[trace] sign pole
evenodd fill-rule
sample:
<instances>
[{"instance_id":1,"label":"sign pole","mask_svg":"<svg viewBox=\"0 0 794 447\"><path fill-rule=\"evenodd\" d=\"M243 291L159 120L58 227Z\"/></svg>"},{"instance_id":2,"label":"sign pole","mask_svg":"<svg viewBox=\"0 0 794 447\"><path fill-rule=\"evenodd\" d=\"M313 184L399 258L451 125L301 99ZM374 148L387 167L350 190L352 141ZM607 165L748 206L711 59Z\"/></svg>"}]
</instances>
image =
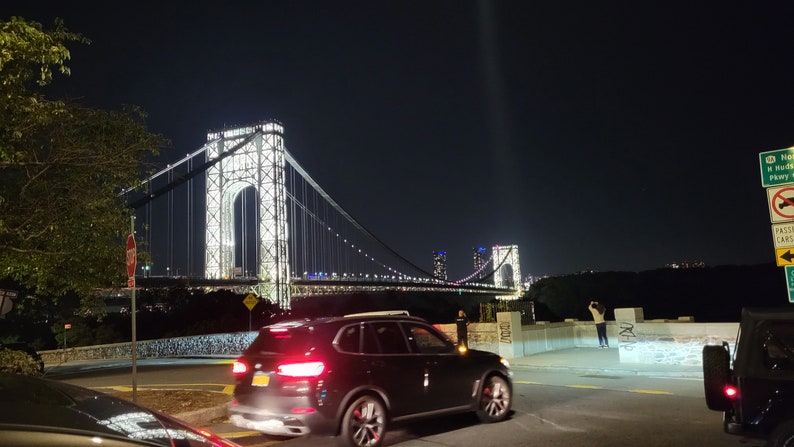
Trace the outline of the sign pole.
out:
<instances>
[{"instance_id":1,"label":"sign pole","mask_svg":"<svg viewBox=\"0 0 794 447\"><path fill-rule=\"evenodd\" d=\"M136 322L136 302L135 271L137 260L137 253L134 240L134 214L130 219L130 235L128 239L127 250L127 257L128 281L128 286L131 286L131 355L132 377L132 401L137 404L137 345Z\"/></svg>"},{"instance_id":2,"label":"sign pole","mask_svg":"<svg viewBox=\"0 0 794 447\"><path fill-rule=\"evenodd\" d=\"M258 302L257 298L250 292L243 301L243 304L248 308L249 312L249 333L252 329L252 310Z\"/></svg>"}]
</instances>

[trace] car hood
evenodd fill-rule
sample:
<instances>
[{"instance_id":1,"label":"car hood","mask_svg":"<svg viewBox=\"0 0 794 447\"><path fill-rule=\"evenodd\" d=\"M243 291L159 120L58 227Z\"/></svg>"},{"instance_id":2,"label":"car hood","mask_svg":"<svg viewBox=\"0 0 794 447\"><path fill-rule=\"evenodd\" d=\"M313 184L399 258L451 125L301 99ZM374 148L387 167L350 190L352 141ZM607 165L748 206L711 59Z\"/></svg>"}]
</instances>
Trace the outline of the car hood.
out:
<instances>
[{"instance_id":1,"label":"car hood","mask_svg":"<svg viewBox=\"0 0 794 447\"><path fill-rule=\"evenodd\" d=\"M89 432L107 436L144 440L156 445L171 446L170 440L176 433L178 437L189 436L176 425L170 426L168 417L130 402L87 389L49 380L20 375L0 374L0 429L12 427L26 427L43 430L56 430Z\"/></svg>"}]
</instances>

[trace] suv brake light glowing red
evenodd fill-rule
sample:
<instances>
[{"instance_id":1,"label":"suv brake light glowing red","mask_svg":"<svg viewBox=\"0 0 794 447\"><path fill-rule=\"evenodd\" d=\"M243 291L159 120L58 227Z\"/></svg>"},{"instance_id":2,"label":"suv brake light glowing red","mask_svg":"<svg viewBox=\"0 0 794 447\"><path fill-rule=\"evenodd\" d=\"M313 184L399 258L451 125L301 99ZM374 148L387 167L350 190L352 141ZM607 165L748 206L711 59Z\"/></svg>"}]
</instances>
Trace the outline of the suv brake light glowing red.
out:
<instances>
[{"instance_id":1,"label":"suv brake light glowing red","mask_svg":"<svg viewBox=\"0 0 794 447\"><path fill-rule=\"evenodd\" d=\"M232 372L235 375L240 375L246 373L248 369L248 365L244 362L239 360L237 360L233 363Z\"/></svg>"},{"instance_id":2,"label":"suv brake light glowing red","mask_svg":"<svg viewBox=\"0 0 794 447\"><path fill-rule=\"evenodd\" d=\"M276 374L283 376L301 378L312 378L320 376L325 371L325 364L320 361L312 361L308 362L292 362L279 364L276 369Z\"/></svg>"},{"instance_id":3,"label":"suv brake light glowing red","mask_svg":"<svg viewBox=\"0 0 794 447\"><path fill-rule=\"evenodd\" d=\"M727 385L723 388L723 392L725 396L731 400L735 400L739 397L739 393L737 387L731 385Z\"/></svg>"}]
</instances>

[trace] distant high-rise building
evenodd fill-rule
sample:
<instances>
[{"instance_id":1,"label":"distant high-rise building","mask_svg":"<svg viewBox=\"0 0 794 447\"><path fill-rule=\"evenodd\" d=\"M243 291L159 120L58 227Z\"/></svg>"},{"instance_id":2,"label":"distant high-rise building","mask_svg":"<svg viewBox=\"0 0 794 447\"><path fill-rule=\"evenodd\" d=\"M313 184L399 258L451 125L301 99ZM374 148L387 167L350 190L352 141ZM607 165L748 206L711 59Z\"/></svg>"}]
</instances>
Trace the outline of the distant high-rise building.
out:
<instances>
[{"instance_id":1,"label":"distant high-rise building","mask_svg":"<svg viewBox=\"0 0 794 447\"><path fill-rule=\"evenodd\" d=\"M433 251L433 276L438 279L447 280L447 266L446 251Z\"/></svg>"},{"instance_id":2,"label":"distant high-rise building","mask_svg":"<svg viewBox=\"0 0 794 447\"><path fill-rule=\"evenodd\" d=\"M478 279L482 279L485 275L484 268L486 249L483 247L473 248L473 264L474 270Z\"/></svg>"}]
</instances>

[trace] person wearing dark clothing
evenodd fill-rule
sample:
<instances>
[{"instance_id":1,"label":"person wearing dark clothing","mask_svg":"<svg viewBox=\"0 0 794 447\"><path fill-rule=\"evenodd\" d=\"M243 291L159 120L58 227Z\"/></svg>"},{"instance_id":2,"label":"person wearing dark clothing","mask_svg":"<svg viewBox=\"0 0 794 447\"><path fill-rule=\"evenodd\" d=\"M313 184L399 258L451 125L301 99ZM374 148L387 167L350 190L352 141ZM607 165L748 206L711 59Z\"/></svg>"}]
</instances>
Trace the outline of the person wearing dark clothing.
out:
<instances>
[{"instance_id":1,"label":"person wearing dark clothing","mask_svg":"<svg viewBox=\"0 0 794 447\"><path fill-rule=\"evenodd\" d=\"M458 315L455 321L456 322L457 330L458 345L461 346L468 347L467 332L467 328L469 321L464 311L459 309Z\"/></svg>"},{"instance_id":2,"label":"person wearing dark clothing","mask_svg":"<svg viewBox=\"0 0 794 447\"><path fill-rule=\"evenodd\" d=\"M591 301L588 307L589 310L593 316L597 332L599 344L601 348L607 348L609 347L608 343L605 318L604 317L606 309L604 305L596 301Z\"/></svg>"}]
</instances>

